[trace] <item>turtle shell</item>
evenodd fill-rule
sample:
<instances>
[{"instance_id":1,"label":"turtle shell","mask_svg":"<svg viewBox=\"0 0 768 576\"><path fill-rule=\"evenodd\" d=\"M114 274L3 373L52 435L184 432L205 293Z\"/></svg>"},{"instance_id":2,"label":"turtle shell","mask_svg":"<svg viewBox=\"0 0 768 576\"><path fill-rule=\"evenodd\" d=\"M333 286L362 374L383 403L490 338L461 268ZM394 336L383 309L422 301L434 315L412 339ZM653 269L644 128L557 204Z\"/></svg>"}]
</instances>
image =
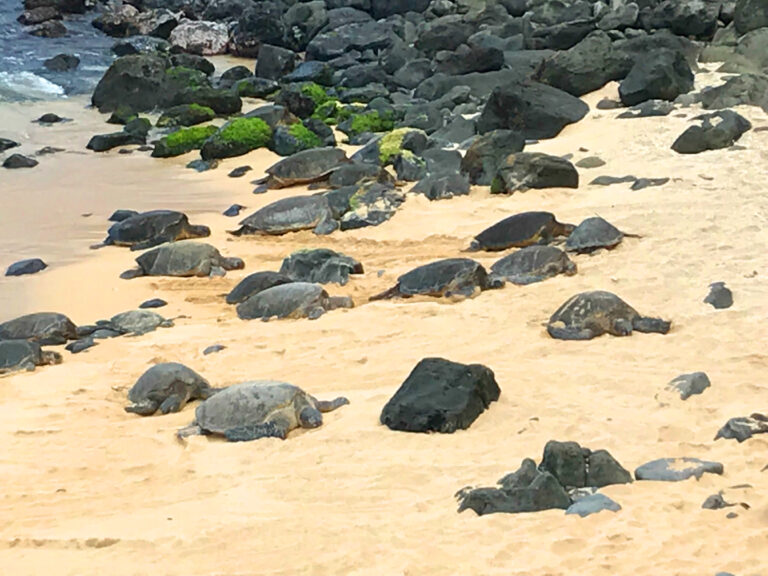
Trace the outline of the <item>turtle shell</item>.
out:
<instances>
[{"instance_id":1,"label":"turtle shell","mask_svg":"<svg viewBox=\"0 0 768 576\"><path fill-rule=\"evenodd\" d=\"M270 188L286 187L297 184L308 183L324 178L342 163L348 161L346 154L343 150L334 147L312 148L302 151L280 161L268 168L266 172L270 177Z\"/></svg>"},{"instance_id":2,"label":"turtle shell","mask_svg":"<svg viewBox=\"0 0 768 576\"><path fill-rule=\"evenodd\" d=\"M242 319L254 319L259 318L268 319L274 317L282 318L305 317L317 308L325 309L329 297L327 292L320 286L316 284L303 282L292 282L271 287L252 296L237 306L237 314Z\"/></svg>"},{"instance_id":3,"label":"turtle shell","mask_svg":"<svg viewBox=\"0 0 768 576\"><path fill-rule=\"evenodd\" d=\"M0 374L17 370L24 369L29 366L39 366L42 362L42 352L39 344L25 340L2 340L0 343Z\"/></svg>"},{"instance_id":4,"label":"turtle shell","mask_svg":"<svg viewBox=\"0 0 768 576\"><path fill-rule=\"evenodd\" d=\"M474 287L485 289L487 285L487 273L484 267L474 260L466 258L451 258L433 262L416 268L398 278L400 295L420 295L441 296L450 291L458 293L466 291Z\"/></svg>"},{"instance_id":5,"label":"turtle shell","mask_svg":"<svg viewBox=\"0 0 768 576\"><path fill-rule=\"evenodd\" d=\"M602 248L611 249L620 243L625 235L621 231L601 217L592 217L585 220L575 228L566 241L566 250L579 253L587 253Z\"/></svg>"},{"instance_id":6,"label":"turtle shell","mask_svg":"<svg viewBox=\"0 0 768 576\"><path fill-rule=\"evenodd\" d=\"M564 225L558 222L553 213L540 211L532 211L512 215L500 221L483 231L474 238L479 248L488 251L499 251L514 247L525 247L530 245L547 243L560 232Z\"/></svg>"},{"instance_id":7,"label":"turtle shell","mask_svg":"<svg viewBox=\"0 0 768 576\"><path fill-rule=\"evenodd\" d=\"M333 216L327 199L323 196L310 195L312 196L298 196L281 199L261 208L240 222L244 233L257 233L277 235L315 228L323 220Z\"/></svg>"},{"instance_id":8,"label":"turtle shell","mask_svg":"<svg viewBox=\"0 0 768 576\"><path fill-rule=\"evenodd\" d=\"M155 210L134 215L113 224L108 231L108 237L115 245L131 245L149 240L158 236L164 235L171 227L181 228L189 224L187 216L180 212L165 210Z\"/></svg>"},{"instance_id":9,"label":"turtle shell","mask_svg":"<svg viewBox=\"0 0 768 576\"><path fill-rule=\"evenodd\" d=\"M524 285L539 281L563 273L570 275L576 273L576 266L565 252L553 246L537 245L524 248L506 256L495 263L491 267L492 274L519 285Z\"/></svg>"}]
</instances>

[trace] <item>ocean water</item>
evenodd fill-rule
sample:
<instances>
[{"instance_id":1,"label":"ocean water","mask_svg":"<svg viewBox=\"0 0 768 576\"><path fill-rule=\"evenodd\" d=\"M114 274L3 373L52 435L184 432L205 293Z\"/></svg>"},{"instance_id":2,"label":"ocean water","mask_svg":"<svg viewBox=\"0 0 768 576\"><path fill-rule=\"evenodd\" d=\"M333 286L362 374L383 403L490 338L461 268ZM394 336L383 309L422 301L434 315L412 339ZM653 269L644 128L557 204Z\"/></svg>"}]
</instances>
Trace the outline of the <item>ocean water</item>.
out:
<instances>
[{"instance_id":1,"label":"ocean water","mask_svg":"<svg viewBox=\"0 0 768 576\"><path fill-rule=\"evenodd\" d=\"M80 15L66 16L63 22L69 31L68 36L54 39L37 37L28 33L26 28L16 21L23 10L22 0L0 0L0 101L47 100L60 98L75 94L83 94L91 91L113 59L110 49L115 40L103 34L91 25L91 20L97 15L93 11ZM60 73L47 70L43 65L43 61L61 53L69 53L78 56L82 62L76 70Z\"/></svg>"}]
</instances>

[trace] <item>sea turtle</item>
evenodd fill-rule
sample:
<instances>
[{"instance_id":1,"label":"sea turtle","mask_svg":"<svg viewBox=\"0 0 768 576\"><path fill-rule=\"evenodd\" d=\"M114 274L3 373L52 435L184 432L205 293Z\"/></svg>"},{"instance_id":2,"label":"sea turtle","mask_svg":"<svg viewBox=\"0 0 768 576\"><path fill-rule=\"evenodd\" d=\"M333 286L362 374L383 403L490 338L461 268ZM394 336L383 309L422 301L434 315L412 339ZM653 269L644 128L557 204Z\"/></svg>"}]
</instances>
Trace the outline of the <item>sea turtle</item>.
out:
<instances>
[{"instance_id":1,"label":"sea turtle","mask_svg":"<svg viewBox=\"0 0 768 576\"><path fill-rule=\"evenodd\" d=\"M262 380L247 382L228 387L206 400L196 408L195 421L190 425L178 431L176 436L180 439L197 434L214 434L223 435L228 441L248 441L270 437L285 439L289 431L296 428L316 428L323 424L322 413L329 412L349 403L346 398L340 397L330 401L320 401L296 386L283 382Z\"/></svg>"},{"instance_id":2,"label":"sea turtle","mask_svg":"<svg viewBox=\"0 0 768 576\"><path fill-rule=\"evenodd\" d=\"M263 186L258 190L277 189L320 181L330 176L333 171L342 165L349 162L345 152L341 149L333 147L323 147L310 149L299 152L281 160L266 170L267 176L255 183Z\"/></svg>"},{"instance_id":3,"label":"sea turtle","mask_svg":"<svg viewBox=\"0 0 768 576\"><path fill-rule=\"evenodd\" d=\"M129 216L116 222L109 228L107 237L102 243L90 247L94 249L109 245L129 246L131 250L142 250L160 245L166 242L173 242L188 239L201 238L210 236L210 230L207 226L190 224L187 216L183 213L169 210L155 210Z\"/></svg>"},{"instance_id":4,"label":"sea turtle","mask_svg":"<svg viewBox=\"0 0 768 576\"><path fill-rule=\"evenodd\" d=\"M566 241L565 247L567 251L581 253L589 253L602 248L611 249L616 246L623 240L624 236L637 237L637 235L625 234L603 218L597 216L588 218L583 221L573 230Z\"/></svg>"},{"instance_id":5,"label":"sea turtle","mask_svg":"<svg viewBox=\"0 0 768 576\"><path fill-rule=\"evenodd\" d=\"M341 285L346 285L351 274L364 274L364 269L361 263L350 257L329 249L321 248L320 249L302 250L297 251L284 259L279 272L291 278L295 281L306 282L315 282L320 284L337 283Z\"/></svg>"},{"instance_id":6,"label":"sea turtle","mask_svg":"<svg viewBox=\"0 0 768 576\"><path fill-rule=\"evenodd\" d=\"M167 319L160 315L149 310L133 310L117 314L111 318L104 326L120 333L137 336L153 331L159 327L171 327L174 325L173 320Z\"/></svg>"},{"instance_id":7,"label":"sea turtle","mask_svg":"<svg viewBox=\"0 0 768 576\"><path fill-rule=\"evenodd\" d=\"M0 374L5 374L16 371L23 370L32 371L37 366L53 364L58 364L62 362L62 356L58 352L48 351L43 351L38 343L21 339L23 340L0 340Z\"/></svg>"},{"instance_id":8,"label":"sea turtle","mask_svg":"<svg viewBox=\"0 0 768 576\"><path fill-rule=\"evenodd\" d=\"M202 276L224 276L227 270L244 269L244 262L239 258L230 258L222 256L216 248L210 244L194 241L181 241L162 245L141 255L135 259L139 266L121 274L121 278L130 279L142 276L170 276L179 277Z\"/></svg>"},{"instance_id":9,"label":"sea turtle","mask_svg":"<svg viewBox=\"0 0 768 576\"><path fill-rule=\"evenodd\" d=\"M329 234L339 227L327 199L323 196L318 195L287 197L263 207L240 222L241 229L229 232L236 236L256 234L269 235L278 235L305 230L313 230L315 234L322 235Z\"/></svg>"},{"instance_id":10,"label":"sea turtle","mask_svg":"<svg viewBox=\"0 0 768 576\"><path fill-rule=\"evenodd\" d=\"M220 390L211 387L204 378L183 364L172 362L155 364L142 374L128 393L128 399L132 404L124 408L126 412L147 416L152 415L159 409L162 414L179 411L190 401L196 399L205 400Z\"/></svg>"},{"instance_id":11,"label":"sea turtle","mask_svg":"<svg viewBox=\"0 0 768 576\"><path fill-rule=\"evenodd\" d=\"M347 297L331 297L320 285L302 282L294 282L276 286L260 292L252 296L237 306L237 313L240 318L246 320L260 318L266 321L273 317L282 318L303 318L316 319L329 310L337 308L353 308L353 301Z\"/></svg>"},{"instance_id":12,"label":"sea turtle","mask_svg":"<svg viewBox=\"0 0 768 576\"><path fill-rule=\"evenodd\" d=\"M441 296L447 297L457 295L471 297L479 289L480 291L503 286L503 281L491 282L484 267L476 261L466 258L450 258L433 262L416 268L399 277L395 286L379 294L369 297L370 301L386 299L397 297L409 297L414 295Z\"/></svg>"},{"instance_id":13,"label":"sea turtle","mask_svg":"<svg viewBox=\"0 0 768 576\"><path fill-rule=\"evenodd\" d=\"M666 334L670 328L670 322L661 319L640 316L637 311L613 293L602 291L591 291L578 294L570 298L553 314L548 323L547 330L551 337L566 340L588 340L606 333L616 336L628 336L634 331L646 333L655 333Z\"/></svg>"},{"instance_id":14,"label":"sea turtle","mask_svg":"<svg viewBox=\"0 0 768 576\"><path fill-rule=\"evenodd\" d=\"M21 339L34 341L42 345L59 345L78 338L77 329L74 323L66 316L62 314L49 312L39 312L25 315L0 324L0 340L10 340Z\"/></svg>"},{"instance_id":15,"label":"sea turtle","mask_svg":"<svg viewBox=\"0 0 768 576\"><path fill-rule=\"evenodd\" d=\"M290 283L292 279L285 275L277 272L267 271L261 271L249 275L239 282L226 297L227 304L238 304L258 293L274 286Z\"/></svg>"},{"instance_id":16,"label":"sea turtle","mask_svg":"<svg viewBox=\"0 0 768 576\"><path fill-rule=\"evenodd\" d=\"M491 267L491 279L497 279L506 280L519 285L525 285L541 281L555 276L562 273L570 276L576 273L577 268L565 252L553 246L541 245L535 245L523 248L495 262Z\"/></svg>"},{"instance_id":17,"label":"sea turtle","mask_svg":"<svg viewBox=\"0 0 768 576\"><path fill-rule=\"evenodd\" d=\"M536 244L547 244L559 236L568 236L574 229L573 225L558 222L553 213L540 211L531 211L513 215L498 222L477 235L467 251L500 251L515 247L524 247Z\"/></svg>"}]
</instances>

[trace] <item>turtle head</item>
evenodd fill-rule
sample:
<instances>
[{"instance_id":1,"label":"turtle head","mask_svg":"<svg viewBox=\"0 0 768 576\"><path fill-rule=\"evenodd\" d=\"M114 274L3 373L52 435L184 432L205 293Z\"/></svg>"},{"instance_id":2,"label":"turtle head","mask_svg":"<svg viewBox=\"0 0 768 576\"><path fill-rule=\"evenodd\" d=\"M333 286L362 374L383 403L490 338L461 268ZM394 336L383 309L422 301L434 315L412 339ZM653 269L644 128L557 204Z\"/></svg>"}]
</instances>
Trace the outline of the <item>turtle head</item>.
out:
<instances>
[{"instance_id":1,"label":"turtle head","mask_svg":"<svg viewBox=\"0 0 768 576\"><path fill-rule=\"evenodd\" d=\"M322 425L323 421L322 415L320 411L314 407L310 406L306 406L299 412L298 418L300 425L304 428L316 428Z\"/></svg>"},{"instance_id":2,"label":"turtle head","mask_svg":"<svg viewBox=\"0 0 768 576\"><path fill-rule=\"evenodd\" d=\"M62 363L62 356L59 352L53 351L43 351L41 354L43 364L54 365Z\"/></svg>"},{"instance_id":3,"label":"turtle head","mask_svg":"<svg viewBox=\"0 0 768 576\"><path fill-rule=\"evenodd\" d=\"M189 225L189 238L196 238L209 237L211 233L210 227L203 225Z\"/></svg>"},{"instance_id":4,"label":"turtle head","mask_svg":"<svg viewBox=\"0 0 768 576\"><path fill-rule=\"evenodd\" d=\"M235 257L223 258L223 265L222 267L226 270L239 270L245 267L244 261L242 259Z\"/></svg>"},{"instance_id":5,"label":"turtle head","mask_svg":"<svg viewBox=\"0 0 768 576\"><path fill-rule=\"evenodd\" d=\"M464 252L475 252L479 251L483 248L482 247L479 241L475 239L473 239L468 248L467 248L461 251Z\"/></svg>"}]
</instances>

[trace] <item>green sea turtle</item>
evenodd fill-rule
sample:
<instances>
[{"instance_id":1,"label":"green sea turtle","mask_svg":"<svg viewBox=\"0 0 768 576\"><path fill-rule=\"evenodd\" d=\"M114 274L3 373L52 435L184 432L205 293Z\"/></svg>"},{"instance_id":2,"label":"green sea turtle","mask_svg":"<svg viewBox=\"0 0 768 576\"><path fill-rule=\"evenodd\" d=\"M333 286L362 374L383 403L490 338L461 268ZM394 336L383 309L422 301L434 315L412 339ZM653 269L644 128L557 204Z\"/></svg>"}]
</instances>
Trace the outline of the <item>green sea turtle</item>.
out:
<instances>
[{"instance_id":1,"label":"green sea turtle","mask_svg":"<svg viewBox=\"0 0 768 576\"><path fill-rule=\"evenodd\" d=\"M559 236L568 236L574 229L573 225L558 222L553 213L540 211L531 211L513 215L498 222L477 235L467 251L500 251L515 247L521 248L536 244L547 244Z\"/></svg>"},{"instance_id":2,"label":"green sea turtle","mask_svg":"<svg viewBox=\"0 0 768 576\"><path fill-rule=\"evenodd\" d=\"M104 326L117 332L123 334L138 336L153 331L159 327L171 327L174 325L173 320L166 319L162 316L150 310L133 310L117 314L110 319Z\"/></svg>"},{"instance_id":3,"label":"green sea turtle","mask_svg":"<svg viewBox=\"0 0 768 576\"><path fill-rule=\"evenodd\" d=\"M316 319L329 310L337 308L350 308L354 305L350 297L330 297L322 287L316 284L303 282L293 282L276 286L260 292L252 296L237 306L237 313L240 318L246 320L260 318L266 321L272 318L303 318Z\"/></svg>"},{"instance_id":4,"label":"green sea turtle","mask_svg":"<svg viewBox=\"0 0 768 576\"><path fill-rule=\"evenodd\" d=\"M313 230L315 234L322 235L329 234L339 228L327 199L323 196L318 195L287 197L263 207L240 222L241 229L229 232L236 236L256 234L269 235L278 235L305 230Z\"/></svg>"},{"instance_id":5,"label":"green sea turtle","mask_svg":"<svg viewBox=\"0 0 768 576\"><path fill-rule=\"evenodd\" d=\"M239 282L226 297L227 304L239 304L254 295L271 287L289 283L294 281L291 278L281 273L270 271L261 271L249 275Z\"/></svg>"},{"instance_id":6,"label":"green sea turtle","mask_svg":"<svg viewBox=\"0 0 768 576\"><path fill-rule=\"evenodd\" d=\"M350 162L345 153L342 149L331 147L309 149L299 152L281 160L266 170L267 176L255 183L262 185L257 191L282 188L312 183L328 178L333 171L342 165Z\"/></svg>"},{"instance_id":7,"label":"green sea turtle","mask_svg":"<svg viewBox=\"0 0 768 576\"><path fill-rule=\"evenodd\" d=\"M597 216L586 219L577 226L571 233L566 241L566 250L579 253L589 253L602 248L611 249L618 245L625 236L634 237L638 237L637 235L627 234L622 232L603 218Z\"/></svg>"},{"instance_id":8,"label":"green sea turtle","mask_svg":"<svg viewBox=\"0 0 768 576\"><path fill-rule=\"evenodd\" d=\"M588 340L606 333L616 336L630 336L633 331L665 334L669 331L671 323L661 319L640 316L637 311L613 293L602 291L591 291L578 294L570 298L553 314L548 323L547 330L552 338L567 340Z\"/></svg>"},{"instance_id":9,"label":"green sea turtle","mask_svg":"<svg viewBox=\"0 0 768 576\"><path fill-rule=\"evenodd\" d=\"M208 276L224 276L227 270L244 269L244 262L239 258L230 258L222 256L216 248L209 244L190 240L166 244L144 253L135 259L139 267L127 271L120 275L122 279L130 279L142 276L171 276L175 277Z\"/></svg>"},{"instance_id":10,"label":"green sea turtle","mask_svg":"<svg viewBox=\"0 0 768 576\"><path fill-rule=\"evenodd\" d=\"M316 428L322 425L323 421L322 413L329 412L350 403L346 398L340 397L330 401L320 401L296 386L283 382L263 380L247 382L228 387L206 400L196 408L195 420L191 425L179 430L176 435L181 440L188 436L198 434L212 434L223 435L228 441L248 441L270 437L285 439L289 431L298 428Z\"/></svg>"},{"instance_id":11,"label":"green sea turtle","mask_svg":"<svg viewBox=\"0 0 768 576\"><path fill-rule=\"evenodd\" d=\"M541 281L559 274L574 275L578 269L565 252L553 246L541 245L535 245L523 248L504 257L491 266L491 278L496 279L506 280L519 285L525 285Z\"/></svg>"},{"instance_id":12,"label":"green sea turtle","mask_svg":"<svg viewBox=\"0 0 768 576\"><path fill-rule=\"evenodd\" d=\"M156 210L147 212L135 214L116 222L109 228L107 237L102 243L90 247L94 249L109 245L129 246L131 250L142 250L160 245L167 242L173 242L188 239L202 238L210 236L210 230L207 226L190 224L187 216L183 213L169 210Z\"/></svg>"},{"instance_id":13,"label":"green sea turtle","mask_svg":"<svg viewBox=\"0 0 768 576\"><path fill-rule=\"evenodd\" d=\"M363 265L353 258L329 249L321 248L320 249L302 250L297 251L284 259L279 272L299 282L312 282L321 284L336 283L346 285L351 274L364 274Z\"/></svg>"},{"instance_id":14,"label":"green sea turtle","mask_svg":"<svg viewBox=\"0 0 768 576\"><path fill-rule=\"evenodd\" d=\"M397 297L408 297L416 295L423 295L439 297L443 296L447 297L456 295L469 297L480 291L503 286L503 281L499 280L492 282L483 266L474 260L466 258L450 258L433 262L416 268L399 277L395 286L379 294L369 297L370 301L386 299Z\"/></svg>"},{"instance_id":15,"label":"green sea turtle","mask_svg":"<svg viewBox=\"0 0 768 576\"><path fill-rule=\"evenodd\" d=\"M0 324L0 340L12 340L21 339L34 341L41 345L59 345L78 338L76 325L67 316L57 313L41 312L24 315Z\"/></svg>"},{"instance_id":16,"label":"green sea turtle","mask_svg":"<svg viewBox=\"0 0 768 576\"><path fill-rule=\"evenodd\" d=\"M188 401L196 399L205 400L220 391L211 387L205 379L194 371L183 364L172 362L155 364L142 374L128 393L128 399L132 404L125 407L125 411L145 416L153 415L158 409L164 414L181 411Z\"/></svg>"},{"instance_id":17,"label":"green sea turtle","mask_svg":"<svg viewBox=\"0 0 768 576\"><path fill-rule=\"evenodd\" d=\"M62 356L58 352L50 351L43 351L38 343L25 340L0 340L0 374L6 374L11 372L23 370L32 371L37 366L54 364L58 364L62 362Z\"/></svg>"}]
</instances>

